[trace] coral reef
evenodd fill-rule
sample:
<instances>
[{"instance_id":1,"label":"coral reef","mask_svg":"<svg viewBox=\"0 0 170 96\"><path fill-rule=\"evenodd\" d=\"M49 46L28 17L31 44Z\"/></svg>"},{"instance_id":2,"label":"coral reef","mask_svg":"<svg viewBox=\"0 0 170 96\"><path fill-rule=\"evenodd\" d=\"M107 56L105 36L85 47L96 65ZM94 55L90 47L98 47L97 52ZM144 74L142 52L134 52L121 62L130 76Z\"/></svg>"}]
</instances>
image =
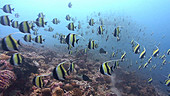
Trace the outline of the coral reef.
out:
<instances>
[{"instance_id":1,"label":"coral reef","mask_svg":"<svg viewBox=\"0 0 170 96\"><path fill-rule=\"evenodd\" d=\"M16 79L16 77L15 73L9 70L1 70L0 73L0 92L2 92L10 86Z\"/></svg>"},{"instance_id":2,"label":"coral reef","mask_svg":"<svg viewBox=\"0 0 170 96\"><path fill-rule=\"evenodd\" d=\"M5 89L4 93L8 96L10 92L14 92L15 94L19 94L19 96L73 96L120 96L113 92L112 88L115 87L119 90L122 96L159 96L156 91L155 91L153 86L149 85L147 85L145 81L138 78L137 77L134 73L130 73L123 71L125 70L118 69L114 72L117 76L115 80L115 86L112 86L112 79L108 76L103 75L98 71L101 63L100 60L94 61L93 58L89 57L90 54L84 54L82 49L75 56L73 55L64 54L57 49L56 48L57 52L53 51L48 50L50 49L35 48L31 46L23 46L23 47L20 51L24 58L23 64L20 66L14 67L13 70L17 77L17 81L16 78L12 81L16 80L13 84L4 82L9 86L10 84L11 86ZM75 72L71 73L71 75L70 76L66 76L66 80L62 82L54 79L53 77L49 76L43 77L43 80L45 87L41 89L36 87L31 83L34 76L40 75L44 73L48 73L52 72L53 68L57 66L57 64L67 60L70 60L74 61L75 65ZM92 81L90 82L77 77L79 76L77 75L81 75L84 74L88 76ZM3 66L7 66L9 64L6 60L2 60L4 61L0 61L0 64L4 63L7 64ZM69 67L69 63L67 62L63 65L66 69ZM6 67L5 67L1 69L6 69ZM1 81L4 80L3 78Z\"/></svg>"},{"instance_id":3,"label":"coral reef","mask_svg":"<svg viewBox=\"0 0 170 96\"><path fill-rule=\"evenodd\" d=\"M13 70L13 67L8 61L4 60L0 60L0 70Z\"/></svg>"},{"instance_id":4,"label":"coral reef","mask_svg":"<svg viewBox=\"0 0 170 96\"><path fill-rule=\"evenodd\" d=\"M59 88L61 87L57 87L53 89L52 92L52 96L64 96L64 92L63 89Z\"/></svg>"}]
</instances>

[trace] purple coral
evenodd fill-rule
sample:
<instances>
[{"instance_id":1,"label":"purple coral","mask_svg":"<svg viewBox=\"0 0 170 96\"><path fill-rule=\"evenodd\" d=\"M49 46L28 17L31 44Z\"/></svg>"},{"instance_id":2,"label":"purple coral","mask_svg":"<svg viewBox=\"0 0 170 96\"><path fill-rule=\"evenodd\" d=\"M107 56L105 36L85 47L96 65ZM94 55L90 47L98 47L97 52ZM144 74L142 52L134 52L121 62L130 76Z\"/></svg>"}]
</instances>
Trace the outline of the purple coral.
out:
<instances>
[{"instance_id":1,"label":"purple coral","mask_svg":"<svg viewBox=\"0 0 170 96\"><path fill-rule=\"evenodd\" d=\"M0 92L4 91L4 90L10 86L16 79L16 77L15 73L9 70L0 70Z\"/></svg>"}]
</instances>

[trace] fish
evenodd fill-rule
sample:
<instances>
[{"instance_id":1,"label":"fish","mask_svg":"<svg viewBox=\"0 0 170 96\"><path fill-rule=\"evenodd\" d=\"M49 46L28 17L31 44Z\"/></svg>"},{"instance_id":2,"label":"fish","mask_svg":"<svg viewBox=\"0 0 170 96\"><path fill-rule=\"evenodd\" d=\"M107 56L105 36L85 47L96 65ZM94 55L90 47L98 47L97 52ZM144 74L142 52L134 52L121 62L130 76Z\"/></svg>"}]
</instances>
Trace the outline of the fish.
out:
<instances>
[{"instance_id":1,"label":"fish","mask_svg":"<svg viewBox=\"0 0 170 96\"><path fill-rule=\"evenodd\" d=\"M56 38L57 38L57 35L55 34L51 37Z\"/></svg>"},{"instance_id":2,"label":"fish","mask_svg":"<svg viewBox=\"0 0 170 96\"><path fill-rule=\"evenodd\" d=\"M141 53L139 57L141 59L143 59L145 57L146 51L145 46L144 49Z\"/></svg>"},{"instance_id":3,"label":"fish","mask_svg":"<svg viewBox=\"0 0 170 96\"><path fill-rule=\"evenodd\" d=\"M101 64L103 65L101 65L99 70L101 74L111 76L112 71L113 72L112 68L114 67L112 65L111 67L107 64L110 62L120 61L118 60L120 59L116 60L112 60L106 61L103 63Z\"/></svg>"},{"instance_id":4,"label":"fish","mask_svg":"<svg viewBox=\"0 0 170 96\"><path fill-rule=\"evenodd\" d=\"M166 63L166 59L164 59L162 63L162 65L165 65Z\"/></svg>"},{"instance_id":5,"label":"fish","mask_svg":"<svg viewBox=\"0 0 170 96\"><path fill-rule=\"evenodd\" d=\"M61 22L56 18L55 17L52 21L53 24L57 24Z\"/></svg>"},{"instance_id":6,"label":"fish","mask_svg":"<svg viewBox=\"0 0 170 96\"><path fill-rule=\"evenodd\" d=\"M170 79L170 74L168 74L168 78Z\"/></svg>"},{"instance_id":7,"label":"fish","mask_svg":"<svg viewBox=\"0 0 170 96\"><path fill-rule=\"evenodd\" d=\"M132 47L136 46L135 45L133 38L131 41Z\"/></svg>"},{"instance_id":8,"label":"fish","mask_svg":"<svg viewBox=\"0 0 170 96\"><path fill-rule=\"evenodd\" d=\"M87 49L85 47L84 52L86 55L87 53Z\"/></svg>"},{"instance_id":9,"label":"fish","mask_svg":"<svg viewBox=\"0 0 170 96\"><path fill-rule=\"evenodd\" d=\"M101 17L99 20L101 25L104 25L104 21Z\"/></svg>"},{"instance_id":10,"label":"fish","mask_svg":"<svg viewBox=\"0 0 170 96\"><path fill-rule=\"evenodd\" d=\"M113 69L117 69L119 65L119 61L114 61L114 66L111 67L112 72L113 70ZM112 67L113 67L114 68L112 68Z\"/></svg>"},{"instance_id":11,"label":"fish","mask_svg":"<svg viewBox=\"0 0 170 96\"><path fill-rule=\"evenodd\" d=\"M107 54L109 52L107 52L102 48L100 48L99 53L102 54L102 53Z\"/></svg>"},{"instance_id":12,"label":"fish","mask_svg":"<svg viewBox=\"0 0 170 96\"><path fill-rule=\"evenodd\" d=\"M19 13L15 13L15 17L18 18L20 17Z\"/></svg>"},{"instance_id":13,"label":"fish","mask_svg":"<svg viewBox=\"0 0 170 96\"><path fill-rule=\"evenodd\" d=\"M35 76L32 81L32 84L39 88L43 88L44 87L44 83L42 79L42 76Z\"/></svg>"},{"instance_id":14,"label":"fish","mask_svg":"<svg viewBox=\"0 0 170 96\"><path fill-rule=\"evenodd\" d=\"M69 9L70 8L72 8L72 3L70 1L68 4Z\"/></svg>"},{"instance_id":15,"label":"fish","mask_svg":"<svg viewBox=\"0 0 170 96\"><path fill-rule=\"evenodd\" d=\"M148 63L151 63L152 57L152 56L148 59Z\"/></svg>"},{"instance_id":16,"label":"fish","mask_svg":"<svg viewBox=\"0 0 170 96\"><path fill-rule=\"evenodd\" d=\"M103 34L103 32L104 30L102 25L98 27L98 34L101 34L99 35Z\"/></svg>"},{"instance_id":17,"label":"fish","mask_svg":"<svg viewBox=\"0 0 170 96\"><path fill-rule=\"evenodd\" d=\"M161 59L165 59L166 55L165 57L165 54L160 57Z\"/></svg>"},{"instance_id":18,"label":"fish","mask_svg":"<svg viewBox=\"0 0 170 96\"><path fill-rule=\"evenodd\" d=\"M77 44L79 39L76 39L76 34L69 33L66 37L66 42L68 45L72 45L74 48L75 41Z\"/></svg>"},{"instance_id":19,"label":"fish","mask_svg":"<svg viewBox=\"0 0 170 96\"><path fill-rule=\"evenodd\" d=\"M93 34L95 32L93 28L92 31Z\"/></svg>"},{"instance_id":20,"label":"fish","mask_svg":"<svg viewBox=\"0 0 170 96\"><path fill-rule=\"evenodd\" d=\"M113 58L115 56L115 52L113 52L112 55Z\"/></svg>"},{"instance_id":21,"label":"fish","mask_svg":"<svg viewBox=\"0 0 170 96\"><path fill-rule=\"evenodd\" d=\"M42 39L42 35L38 35L40 36L36 36L33 40L37 43L43 44L41 43L44 41L46 40L44 39Z\"/></svg>"},{"instance_id":22,"label":"fish","mask_svg":"<svg viewBox=\"0 0 170 96\"><path fill-rule=\"evenodd\" d=\"M60 35L59 38L61 44L66 44L66 39L65 35Z\"/></svg>"},{"instance_id":23,"label":"fish","mask_svg":"<svg viewBox=\"0 0 170 96\"><path fill-rule=\"evenodd\" d=\"M156 57L157 55L158 57L159 49L156 45L157 49L155 51L154 49L152 56Z\"/></svg>"},{"instance_id":24,"label":"fish","mask_svg":"<svg viewBox=\"0 0 170 96\"><path fill-rule=\"evenodd\" d=\"M153 80L152 78L149 78L148 81L149 84L151 84Z\"/></svg>"},{"instance_id":25,"label":"fish","mask_svg":"<svg viewBox=\"0 0 170 96\"><path fill-rule=\"evenodd\" d=\"M139 50L140 46L141 45L137 42L136 41L137 44L134 48L133 52L136 54L140 52Z\"/></svg>"},{"instance_id":26,"label":"fish","mask_svg":"<svg viewBox=\"0 0 170 96\"><path fill-rule=\"evenodd\" d=\"M170 49L168 49L167 54L168 55L170 55Z\"/></svg>"},{"instance_id":27,"label":"fish","mask_svg":"<svg viewBox=\"0 0 170 96\"><path fill-rule=\"evenodd\" d=\"M1 16L0 19L0 23L5 26L10 26L10 24L11 20L9 19L8 15L3 15L5 16Z\"/></svg>"},{"instance_id":28,"label":"fish","mask_svg":"<svg viewBox=\"0 0 170 96\"><path fill-rule=\"evenodd\" d=\"M73 30L77 27L73 25L75 24L73 23L74 22L70 23L66 26L68 29L68 30L75 31Z\"/></svg>"},{"instance_id":29,"label":"fish","mask_svg":"<svg viewBox=\"0 0 170 96\"><path fill-rule=\"evenodd\" d=\"M70 75L70 73L74 72L75 65L73 61L69 66L68 71L67 69L67 74Z\"/></svg>"},{"instance_id":30,"label":"fish","mask_svg":"<svg viewBox=\"0 0 170 96\"><path fill-rule=\"evenodd\" d=\"M71 50L70 51L68 47L69 53L68 54L72 55L72 51Z\"/></svg>"},{"instance_id":31,"label":"fish","mask_svg":"<svg viewBox=\"0 0 170 96\"><path fill-rule=\"evenodd\" d=\"M46 23L48 22L45 22L43 17L40 17L36 19L36 22L35 22L38 27L43 27L48 24Z\"/></svg>"},{"instance_id":32,"label":"fish","mask_svg":"<svg viewBox=\"0 0 170 96\"><path fill-rule=\"evenodd\" d=\"M71 19L70 15L66 15L65 19L68 21L72 20Z\"/></svg>"},{"instance_id":33,"label":"fish","mask_svg":"<svg viewBox=\"0 0 170 96\"><path fill-rule=\"evenodd\" d=\"M29 25L28 21L24 21L20 23L19 26L19 31L23 33L30 33L31 30L30 30L32 26Z\"/></svg>"},{"instance_id":34,"label":"fish","mask_svg":"<svg viewBox=\"0 0 170 96\"><path fill-rule=\"evenodd\" d=\"M8 13L12 14L12 10L13 12L15 8L11 8L10 4L7 4L2 7L4 8L0 8L6 13Z\"/></svg>"},{"instance_id":35,"label":"fish","mask_svg":"<svg viewBox=\"0 0 170 96\"><path fill-rule=\"evenodd\" d=\"M119 27L116 27L114 30L113 34L115 38L116 36L118 42L119 40L120 42L119 33L120 35L120 31Z\"/></svg>"},{"instance_id":36,"label":"fish","mask_svg":"<svg viewBox=\"0 0 170 96\"><path fill-rule=\"evenodd\" d=\"M88 47L88 49L95 49L95 41L93 40L89 40Z\"/></svg>"},{"instance_id":37,"label":"fish","mask_svg":"<svg viewBox=\"0 0 170 96\"><path fill-rule=\"evenodd\" d=\"M28 35L24 35L24 40L27 42L31 42L32 39L31 34L26 34Z\"/></svg>"},{"instance_id":38,"label":"fish","mask_svg":"<svg viewBox=\"0 0 170 96\"><path fill-rule=\"evenodd\" d=\"M79 30L81 28L81 24L79 22L78 27Z\"/></svg>"},{"instance_id":39,"label":"fish","mask_svg":"<svg viewBox=\"0 0 170 96\"><path fill-rule=\"evenodd\" d=\"M104 62L100 67L100 72L105 75L109 75L110 77L111 73L111 69L109 65L108 66L108 62Z\"/></svg>"},{"instance_id":40,"label":"fish","mask_svg":"<svg viewBox=\"0 0 170 96\"><path fill-rule=\"evenodd\" d=\"M154 69L156 68L156 64L151 67Z\"/></svg>"},{"instance_id":41,"label":"fish","mask_svg":"<svg viewBox=\"0 0 170 96\"><path fill-rule=\"evenodd\" d=\"M43 30L51 32L54 30L52 27L48 26L48 29L46 28Z\"/></svg>"},{"instance_id":42,"label":"fish","mask_svg":"<svg viewBox=\"0 0 170 96\"><path fill-rule=\"evenodd\" d=\"M139 65L138 67L139 71L141 69L143 65Z\"/></svg>"},{"instance_id":43,"label":"fish","mask_svg":"<svg viewBox=\"0 0 170 96\"><path fill-rule=\"evenodd\" d=\"M147 62L146 62L143 67L144 68L146 68L147 67L149 63Z\"/></svg>"},{"instance_id":44,"label":"fish","mask_svg":"<svg viewBox=\"0 0 170 96\"><path fill-rule=\"evenodd\" d=\"M53 74L52 74L55 79L58 80L64 81L66 78L66 76L68 76L67 72L63 66L63 65L66 61L62 62L61 63L57 65L58 66L53 69Z\"/></svg>"},{"instance_id":45,"label":"fish","mask_svg":"<svg viewBox=\"0 0 170 96\"><path fill-rule=\"evenodd\" d=\"M38 35L37 31L35 31L34 30L33 35Z\"/></svg>"},{"instance_id":46,"label":"fish","mask_svg":"<svg viewBox=\"0 0 170 96\"><path fill-rule=\"evenodd\" d=\"M92 81L88 76L83 74L82 77L83 80L86 81L92 82Z\"/></svg>"},{"instance_id":47,"label":"fish","mask_svg":"<svg viewBox=\"0 0 170 96\"><path fill-rule=\"evenodd\" d=\"M125 55L126 57L126 52L124 51L123 55L121 57L121 61L124 61Z\"/></svg>"},{"instance_id":48,"label":"fish","mask_svg":"<svg viewBox=\"0 0 170 96\"><path fill-rule=\"evenodd\" d=\"M168 80L165 80L165 85L169 87L170 85L170 79L166 79Z\"/></svg>"},{"instance_id":49,"label":"fish","mask_svg":"<svg viewBox=\"0 0 170 96\"><path fill-rule=\"evenodd\" d=\"M16 66L20 65L21 63L22 65L23 59L22 57L21 54L18 53L14 53L11 57L10 60L10 64Z\"/></svg>"},{"instance_id":50,"label":"fish","mask_svg":"<svg viewBox=\"0 0 170 96\"><path fill-rule=\"evenodd\" d=\"M74 44L77 43L78 44L79 39L76 39L76 35L81 37L80 35L70 33L66 36L65 40L68 45L72 45L74 48ZM84 37L82 37L82 38L83 38Z\"/></svg>"},{"instance_id":51,"label":"fish","mask_svg":"<svg viewBox=\"0 0 170 96\"><path fill-rule=\"evenodd\" d=\"M7 36L2 39L1 44L1 48L5 51L12 51L17 50L18 52L19 46L20 44L21 46L19 39L18 41L11 36L11 34Z\"/></svg>"},{"instance_id":52,"label":"fish","mask_svg":"<svg viewBox=\"0 0 170 96\"><path fill-rule=\"evenodd\" d=\"M109 38L109 34L106 38L106 42L107 42Z\"/></svg>"},{"instance_id":53,"label":"fish","mask_svg":"<svg viewBox=\"0 0 170 96\"><path fill-rule=\"evenodd\" d=\"M92 26L95 24L94 21L95 20L91 18L89 21L89 25Z\"/></svg>"},{"instance_id":54,"label":"fish","mask_svg":"<svg viewBox=\"0 0 170 96\"><path fill-rule=\"evenodd\" d=\"M41 18L39 17L43 18L46 16L42 13L44 12L42 12L38 14L38 18Z\"/></svg>"},{"instance_id":55,"label":"fish","mask_svg":"<svg viewBox=\"0 0 170 96\"><path fill-rule=\"evenodd\" d=\"M18 21L12 21L12 27L15 28L19 28L19 26Z\"/></svg>"}]
</instances>

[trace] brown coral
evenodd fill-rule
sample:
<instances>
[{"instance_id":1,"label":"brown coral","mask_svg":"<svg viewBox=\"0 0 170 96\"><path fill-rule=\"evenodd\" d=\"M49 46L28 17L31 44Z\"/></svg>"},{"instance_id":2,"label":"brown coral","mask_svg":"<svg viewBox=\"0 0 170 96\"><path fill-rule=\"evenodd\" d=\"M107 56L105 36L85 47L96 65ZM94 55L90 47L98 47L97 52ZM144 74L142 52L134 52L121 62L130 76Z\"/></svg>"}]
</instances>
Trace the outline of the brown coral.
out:
<instances>
[{"instance_id":1,"label":"brown coral","mask_svg":"<svg viewBox=\"0 0 170 96\"><path fill-rule=\"evenodd\" d=\"M65 89L67 91L69 91L73 89L73 86L71 84L67 84L62 88Z\"/></svg>"},{"instance_id":2,"label":"brown coral","mask_svg":"<svg viewBox=\"0 0 170 96\"><path fill-rule=\"evenodd\" d=\"M73 92L72 96L82 96L82 92L79 88L75 88L72 90Z\"/></svg>"},{"instance_id":3,"label":"brown coral","mask_svg":"<svg viewBox=\"0 0 170 96\"><path fill-rule=\"evenodd\" d=\"M50 88L45 88L43 89L42 90L42 96L52 96Z\"/></svg>"},{"instance_id":4,"label":"brown coral","mask_svg":"<svg viewBox=\"0 0 170 96\"><path fill-rule=\"evenodd\" d=\"M5 55L7 54L1 54L0 56L0 60L7 60L12 56Z\"/></svg>"},{"instance_id":5,"label":"brown coral","mask_svg":"<svg viewBox=\"0 0 170 96\"><path fill-rule=\"evenodd\" d=\"M60 87L56 87L56 88L52 90L52 96L63 96L64 94L63 88L62 90Z\"/></svg>"}]
</instances>

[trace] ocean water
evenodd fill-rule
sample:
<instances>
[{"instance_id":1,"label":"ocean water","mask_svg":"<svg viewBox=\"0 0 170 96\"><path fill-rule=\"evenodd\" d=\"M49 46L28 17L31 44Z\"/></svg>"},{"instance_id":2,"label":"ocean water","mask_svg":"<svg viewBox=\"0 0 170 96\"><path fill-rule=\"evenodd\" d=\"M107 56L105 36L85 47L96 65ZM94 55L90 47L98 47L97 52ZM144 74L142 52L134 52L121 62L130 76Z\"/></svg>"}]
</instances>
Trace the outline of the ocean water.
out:
<instances>
[{"instance_id":1,"label":"ocean water","mask_svg":"<svg viewBox=\"0 0 170 96\"><path fill-rule=\"evenodd\" d=\"M77 50L86 49L90 38L91 39L95 40L99 47L93 50L88 50L89 53L93 54L92 56L96 61L96 58L100 57L102 62L115 59L119 59L125 50L126 54L125 60L120 65L121 69L131 72L135 72L142 79L146 80L151 77L153 78L152 85L156 88L167 94L168 87L160 83L160 81L165 81L166 77L170 72L170 56L166 54L166 64L162 66L162 62L163 60L158 57L166 53L169 48L170 50L170 37L169 39L170 33L170 13L169 8L170 0L107 0L51 0L1 0L0 6L1 8L6 4L10 4L12 8L15 8L15 11L12 11L12 14L6 13L1 10L0 11L1 16L8 15L10 19L13 19L19 21L19 23L23 21L34 21L38 18L37 14L41 12L45 15L44 20L48 22L43 29L43 27L38 27L38 35L42 35L45 40L42 44L38 44L33 41L30 43L24 41L23 38L24 34L14 34L13 37L18 40L20 40L23 44L33 46L38 48L44 45L45 48L48 48L54 51L62 46L64 49L64 54L68 54L67 44L60 44L58 38L51 38L56 33L63 34L67 36L70 33L74 33L80 35L83 33L84 35L82 36L85 40L77 36L80 40L73 49L73 56L76 49ZM146 56L143 60L139 59L139 54L133 53L133 49L131 44L131 40L137 41L140 45L140 52L142 52L144 46L146 49ZM19 30L10 26L4 26L0 24L0 37L2 38L12 33L19 32ZM159 46L159 55L152 58L152 62L149 64L147 68L138 69L139 65L145 64L156 48L155 46ZM75 31L71 31L66 27L70 22L74 22L75 27L76 25L77 27L80 21L81 29L76 28ZM117 41L113 34L114 30L117 26L121 26L120 31L120 41ZM101 25L99 19L102 19L104 22L104 34L102 35L97 34L98 32L98 27ZM99 53L99 48L103 48L109 53L105 55ZM54 17L60 20L60 23L56 25L51 22ZM47 27L50 26L55 29L52 32L44 31L44 28L49 28ZM92 17L95 23L94 26L89 26L89 21ZM68 21L64 18L69 14L74 20ZM116 52L118 49L118 52L115 57L111 57L112 51ZM156 69L149 71L153 65L156 65ZM69 2L73 3L72 4L72 8L67 7ZM20 14L19 18L15 18L15 13ZM109 36L108 41L106 41L107 36ZM128 68L128 67L132 62L132 66ZM33 38L37 36L32 35ZM94 33L91 31L94 30ZM33 34L33 31L30 32ZM138 64L135 63L138 62Z\"/></svg>"}]
</instances>

